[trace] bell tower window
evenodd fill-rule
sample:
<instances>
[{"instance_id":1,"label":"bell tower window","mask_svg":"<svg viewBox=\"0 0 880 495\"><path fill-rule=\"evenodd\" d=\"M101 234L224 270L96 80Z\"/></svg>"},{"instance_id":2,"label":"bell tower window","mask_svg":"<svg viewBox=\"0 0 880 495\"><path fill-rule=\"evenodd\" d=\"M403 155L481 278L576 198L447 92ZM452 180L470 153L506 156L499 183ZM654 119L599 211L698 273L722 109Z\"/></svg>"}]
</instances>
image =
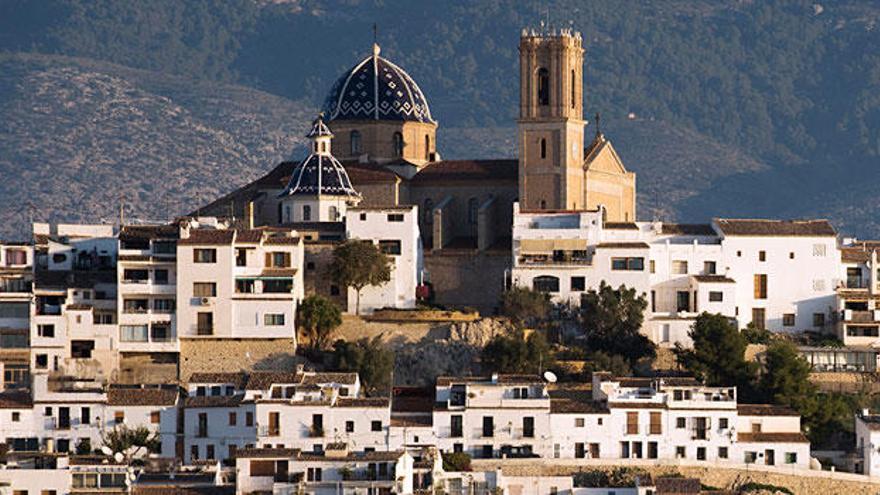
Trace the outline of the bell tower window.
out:
<instances>
[{"instance_id":1,"label":"bell tower window","mask_svg":"<svg viewBox=\"0 0 880 495\"><path fill-rule=\"evenodd\" d=\"M403 150L404 146L403 137L400 132L396 132L393 136L393 145L394 155L397 157L403 157Z\"/></svg>"},{"instance_id":2,"label":"bell tower window","mask_svg":"<svg viewBox=\"0 0 880 495\"><path fill-rule=\"evenodd\" d=\"M575 70L571 70L571 108L574 109L576 108L577 89L576 78L576 74Z\"/></svg>"},{"instance_id":3,"label":"bell tower window","mask_svg":"<svg viewBox=\"0 0 880 495\"><path fill-rule=\"evenodd\" d=\"M540 68L537 72L537 93L538 105L543 106L548 106L550 103L550 94L549 71L545 68Z\"/></svg>"},{"instance_id":4,"label":"bell tower window","mask_svg":"<svg viewBox=\"0 0 880 495\"><path fill-rule=\"evenodd\" d=\"M354 130L350 132L350 139L351 155L357 155L361 153L361 134L358 130Z\"/></svg>"},{"instance_id":5,"label":"bell tower window","mask_svg":"<svg viewBox=\"0 0 880 495\"><path fill-rule=\"evenodd\" d=\"M426 134L425 137L425 160L430 160L431 149L430 148L430 136Z\"/></svg>"},{"instance_id":6,"label":"bell tower window","mask_svg":"<svg viewBox=\"0 0 880 495\"><path fill-rule=\"evenodd\" d=\"M546 159L547 155L547 145L546 140L545 138L541 138L540 143L540 155L541 159Z\"/></svg>"}]
</instances>

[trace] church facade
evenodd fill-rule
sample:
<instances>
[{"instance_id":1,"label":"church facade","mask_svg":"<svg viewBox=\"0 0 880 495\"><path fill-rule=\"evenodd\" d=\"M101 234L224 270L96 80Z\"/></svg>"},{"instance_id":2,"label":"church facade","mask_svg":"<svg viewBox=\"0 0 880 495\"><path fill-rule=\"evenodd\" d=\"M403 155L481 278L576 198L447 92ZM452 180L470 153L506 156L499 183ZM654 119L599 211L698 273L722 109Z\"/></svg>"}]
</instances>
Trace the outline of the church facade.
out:
<instances>
[{"instance_id":1,"label":"church facade","mask_svg":"<svg viewBox=\"0 0 880 495\"><path fill-rule=\"evenodd\" d=\"M520 202L524 211L574 211L603 209L606 221L633 221L636 215L635 174L627 170L608 139L596 129L590 143L585 143L586 122L583 117L583 47L579 32L534 33L524 31L520 41L520 108L518 124L518 157L489 160L443 160L436 137L437 125L427 99L416 82L406 71L381 55L380 46L374 45L371 53L339 77L331 87L322 108L322 119L332 136L333 157L346 170L359 207L417 207L418 225L424 247L424 281L432 287L436 303L473 307L491 313L509 275L514 204ZM239 221L254 226L288 226L305 233L307 257L311 250L318 265L329 259L320 246L330 247L343 238L341 206L333 204L332 211L315 211L316 206L287 194L291 181L307 163L283 162L266 175L201 209L201 214L228 215L231 211ZM316 273L312 284L307 278L306 287L332 296L339 293Z\"/></svg>"}]
</instances>

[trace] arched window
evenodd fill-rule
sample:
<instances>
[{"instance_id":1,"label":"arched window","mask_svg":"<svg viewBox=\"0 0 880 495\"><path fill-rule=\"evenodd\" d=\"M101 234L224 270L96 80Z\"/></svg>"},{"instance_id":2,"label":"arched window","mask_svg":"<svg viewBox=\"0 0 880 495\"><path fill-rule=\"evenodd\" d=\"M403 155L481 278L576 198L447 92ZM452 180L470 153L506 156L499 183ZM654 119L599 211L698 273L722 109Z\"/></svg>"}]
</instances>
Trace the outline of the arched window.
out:
<instances>
[{"instance_id":1,"label":"arched window","mask_svg":"<svg viewBox=\"0 0 880 495\"><path fill-rule=\"evenodd\" d=\"M404 143L402 134L400 132L396 132L393 136L393 145L394 155L397 157L402 157L403 155Z\"/></svg>"},{"instance_id":2,"label":"arched window","mask_svg":"<svg viewBox=\"0 0 880 495\"><path fill-rule=\"evenodd\" d=\"M431 151L430 142L430 136L426 134L424 142L425 142L425 160L430 160Z\"/></svg>"},{"instance_id":3,"label":"arched window","mask_svg":"<svg viewBox=\"0 0 880 495\"><path fill-rule=\"evenodd\" d=\"M336 206L330 206L328 210L329 214L329 217L330 221L337 221L338 219L338 210Z\"/></svg>"},{"instance_id":4,"label":"arched window","mask_svg":"<svg viewBox=\"0 0 880 495\"><path fill-rule=\"evenodd\" d=\"M538 105L543 106L548 106L550 103L550 92L549 71L545 68L540 68L537 72L537 91Z\"/></svg>"},{"instance_id":5,"label":"arched window","mask_svg":"<svg viewBox=\"0 0 880 495\"><path fill-rule=\"evenodd\" d=\"M350 141L351 155L355 156L361 154L361 133L355 129L350 132Z\"/></svg>"},{"instance_id":6,"label":"arched window","mask_svg":"<svg viewBox=\"0 0 880 495\"><path fill-rule=\"evenodd\" d=\"M541 138L540 143L540 155L541 159L545 159L547 156L547 145L546 140L545 138Z\"/></svg>"},{"instance_id":7,"label":"arched window","mask_svg":"<svg viewBox=\"0 0 880 495\"><path fill-rule=\"evenodd\" d=\"M323 153L327 152L327 143L325 142L321 142L320 146L321 148L321 152Z\"/></svg>"},{"instance_id":8,"label":"arched window","mask_svg":"<svg viewBox=\"0 0 880 495\"><path fill-rule=\"evenodd\" d=\"M576 78L576 74L575 70L571 70L571 107L572 109L576 108L576 99L577 91Z\"/></svg>"},{"instance_id":9,"label":"arched window","mask_svg":"<svg viewBox=\"0 0 880 495\"><path fill-rule=\"evenodd\" d=\"M433 222L433 202L430 198L426 198L424 202L424 223L427 225L431 225Z\"/></svg>"},{"instance_id":10,"label":"arched window","mask_svg":"<svg viewBox=\"0 0 880 495\"><path fill-rule=\"evenodd\" d=\"M468 210L467 208L468 215L467 220L468 218L468 223L473 224L477 224L478 212L479 206L477 198L470 198L468 201Z\"/></svg>"},{"instance_id":11,"label":"arched window","mask_svg":"<svg viewBox=\"0 0 880 495\"><path fill-rule=\"evenodd\" d=\"M304 205L302 211L303 221L306 222L311 221L311 209L310 205Z\"/></svg>"},{"instance_id":12,"label":"arched window","mask_svg":"<svg viewBox=\"0 0 880 495\"><path fill-rule=\"evenodd\" d=\"M540 203L540 209L546 209L546 202L545 200L541 200Z\"/></svg>"},{"instance_id":13,"label":"arched window","mask_svg":"<svg viewBox=\"0 0 880 495\"><path fill-rule=\"evenodd\" d=\"M559 292L559 278L554 276L539 276L533 279L533 290L538 292L551 293Z\"/></svg>"}]
</instances>

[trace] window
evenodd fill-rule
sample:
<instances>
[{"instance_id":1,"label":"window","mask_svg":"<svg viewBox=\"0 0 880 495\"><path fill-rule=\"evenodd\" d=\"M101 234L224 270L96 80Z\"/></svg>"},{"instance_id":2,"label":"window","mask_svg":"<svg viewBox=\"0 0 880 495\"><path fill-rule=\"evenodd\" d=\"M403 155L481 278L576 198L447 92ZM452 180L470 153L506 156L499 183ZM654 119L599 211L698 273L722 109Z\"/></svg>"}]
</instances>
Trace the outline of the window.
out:
<instances>
[{"instance_id":1,"label":"window","mask_svg":"<svg viewBox=\"0 0 880 495\"><path fill-rule=\"evenodd\" d=\"M359 217L360 221L366 221L367 218L367 214L365 213L360 213Z\"/></svg>"},{"instance_id":2,"label":"window","mask_svg":"<svg viewBox=\"0 0 880 495\"><path fill-rule=\"evenodd\" d=\"M680 458L682 459L686 458L686 448L683 446L677 446L676 449L676 458Z\"/></svg>"},{"instance_id":3,"label":"window","mask_svg":"<svg viewBox=\"0 0 880 495\"><path fill-rule=\"evenodd\" d=\"M649 434L653 435L657 435L662 434L661 416L661 412L650 412L649 417Z\"/></svg>"},{"instance_id":4,"label":"window","mask_svg":"<svg viewBox=\"0 0 880 495\"><path fill-rule=\"evenodd\" d=\"M523 438L534 438L535 434L535 422L534 417L522 417Z\"/></svg>"},{"instance_id":5,"label":"window","mask_svg":"<svg viewBox=\"0 0 880 495\"><path fill-rule=\"evenodd\" d=\"M538 276L533 279L533 291L554 293L559 292L559 278L552 276Z\"/></svg>"},{"instance_id":6,"label":"window","mask_svg":"<svg viewBox=\"0 0 880 495\"><path fill-rule=\"evenodd\" d=\"M309 467L311 468L307 468L307 482L318 482L322 481L322 468L313 468Z\"/></svg>"},{"instance_id":7,"label":"window","mask_svg":"<svg viewBox=\"0 0 880 495\"><path fill-rule=\"evenodd\" d=\"M656 268L655 264L655 260L650 260L649 263L649 272L653 274L654 273L655 273Z\"/></svg>"},{"instance_id":8,"label":"window","mask_svg":"<svg viewBox=\"0 0 880 495\"><path fill-rule=\"evenodd\" d=\"M763 308L752 308L752 324L757 328L762 330L766 328L766 310Z\"/></svg>"},{"instance_id":9,"label":"window","mask_svg":"<svg viewBox=\"0 0 880 495\"><path fill-rule=\"evenodd\" d=\"M46 369L48 366L48 354L37 354L35 358L35 367L39 369Z\"/></svg>"},{"instance_id":10,"label":"window","mask_svg":"<svg viewBox=\"0 0 880 495\"><path fill-rule=\"evenodd\" d=\"M584 427L585 425L585 419L583 418L575 418L575 427Z\"/></svg>"},{"instance_id":11,"label":"window","mask_svg":"<svg viewBox=\"0 0 880 495\"><path fill-rule=\"evenodd\" d=\"M816 327L823 327L825 324L825 314L823 313L814 313L813 316L813 326Z\"/></svg>"},{"instance_id":12,"label":"window","mask_svg":"<svg viewBox=\"0 0 880 495\"><path fill-rule=\"evenodd\" d=\"M285 314L264 314L264 326L283 326L285 323Z\"/></svg>"},{"instance_id":13,"label":"window","mask_svg":"<svg viewBox=\"0 0 880 495\"><path fill-rule=\"evenodd\" d=\"M619 271L627 270L628 271L642 271L644 268L644 258L640 257L623 257L619 258L612 258L612 270Z\"/></svg>"},{"instance_id":14,"label":"window","mask_svg":"<svg viewBox=\"0 0 880 495\"><path fill-rule=\"evenodd\" d=\"M236 266L242 267L247 265L247 249L243 248L236 248Z\"/></svg>"},{"instance_id":15,"label":"window","mask_svg":"<svg viewBox=\"0 0 880 495\"><path fill-rule=\"evenodd\" d=\"M378 244L380 249L384 254L391 255L400 255L402 250L400 240L380 240Z\"/></svg>"},{"instance_id":16,"label":"window","mask_svg":"<svg viewBox=\"0 0 880 495\"><path fill-rule=\"evenodd\" d=\"M785 313L787 314L783 314L783 326L792 327L790 326L795 326L795 318L796 318L795 314L791 313Z\"/></svg>"},{"instance_id":17,"label":"window","mask_svg":"<svg viewBox=\"0 0 880 495\"><path fill-rule=\"evenodd\" d=\"M255 279L236 279L235 285L235 289L236 293L255 293Z\"/></svg>"},{"instance_id":18,"label":"window","mask_svg":"<svg viewBox=\"0 0 880 495\"><path fill-rule=\"evenodd\" d=\"M309 205L304 205L302 209L302 220L305 222L311 221L311 206Z\"/></svg>"},{"instance_id":19,"label":"window","mask_svg":"<svg viewBox=\"0 0 880 495\"><path fill-rule=\"evenodd\" d=\"M537 102L539 106L548 106L550 103L550 93L549 70L545 68L539 68L537 72Z\"/></svg>"},{"instance_id":20,"label":"window","mask_svg":"<svg viewBox=\"0 0 880 495\"><path fill-rule=\"evenodd\" d=\"M467 206L467 219L468 223L472 225L477 224L478 220L478 216L479 204L477 198L469 198Z\"/></svg>"},{"instance_id":21,"label":"window","mask_svg":"<svg viewBox=\"0 0 880 495\"><path fill-rule=\"evenodd\" d=\"M718 458L723 459L728 459L728 447L719 447L718 450Z\"/></svg>"},{"instance_id":22,"label":"window","mask_svg":"<svg viewBox=\"0 0 880 495\"><path fill-rule=\"evenodd\" d=\"M380 421L371 421L371 431L375 432L379 432L382 431L382 422Z\"/></svg>"},{"instance_id":23,"label":"window","mask_svg":"<svg viewBox=\"0 0 880 495\"><path fill-rule=\"evenodd\" d=\"M754 274L754 299L767 299L767 295L768 291L767 287L768 285L767 274Z\"/></svg>"},{"instance_id":24,"label":"window","mask_svg":"<svg viewBox=\"0 0 880 495\"><path fill-rule=\"evenodd\" d=\"M570 104L572 109L576 108L577 83L576 74L576 70L571 70L570 76L570 89L571 93L570 96L571 101Z\"/></svg>"},{"instance_id":25,"label":"window","mask_svg":"<svg viewBox=\"0 0 880 495\"><path fill-rule=\"evenodd\" d=\"M39 324L38 327L38 333L37 331L39 337L50 338L54 338L55 334L54 329L55 331L54 324Z\"/></svg>"},{"instance_id":26,"label":"window","mask_svg":"<svg viewBox=\"0 0 880 495\"><path fill-rule=\"evenodd\" d=\"M338 286L336 285L331 285L330 288L330 295L333 296L339 296L340 294L340 290Z\"/></svg>"},{"instance_id":27,"label":"window","mask_svg":"<svg viewBox=\"0 0 880 495\"><path fill-rule=\"evenodd\" d=\"M795 259L795 254L794 252L790 252L789 254L789 258L791 259Z\"/></svg>"},{"instance_id":28,"label":"window","mask_svg":"<svg viewBox=\"0 0 880 495\"><path fill-rule=\"evenodd\" d=\"M672 260L672 274L688 274L688 262L685 260Z\"/></svg>"},{"instance_id":29,"label":"window","mask_svg":"<svg viewBox=\"0 0 880 495\"><path fill-rule=\"evenodd\" d=\"M752 451L748 451L744 453L744 463L748 464L752 464L756 462L757 457L757 453Z\"/></svg>"},{"instance_id":30,"label":"window","mask_svg":"<svg viewBox=\"0 0 880 495\"><path fill-rule=\"evenodd\" d=\"M193 297L216 297L216 282L193 282Z\"/></svg>"},{"instance_id":31,"label":"window","mask_svg":"<svg viewBox=\"0 0 880 495\"><path fill-rule=\"evenodd\" d=\"M94 323L100 325L109 325L114 323L113 318L113 313L95 313L93 317L94 319Z\"/></svg>"},{"instance_id":32,"label":"window","mask_svg":"<svg viewBox=\"0 0 880 495\"><path fill-rule=\"evenodd\" d=\"M424 223L427 225L431 225L433 222L433 201L429 198L424 200L423 214L424 216Z\"/></svg>"},{"instance_id":33,"label":"window","mask_svg":"<svg viewBox=\"0 0 880 495\"><path fill-rule=\"evenodd\" d=\"M709 301L712 302L722 302L723 300L723 292L719 291L710 291L709 294Z\"/></svg>"},{"instance_id":34,"label":"window","mask_svg":"<svg viewBox=\"0 0 880 495\"><path fill-rule=\"evenodd\" d=\"M490 416L484 416L482 419L482 437L494 437L494 418Z\"/></svg>"},{"instance_id":35,"label":"window","mask_svg":"<svg viewBox=\"0 0 880 495\"><path fill-rule=\"evenodd\" d=\"M236 426L237 422L237 416L236 412L229 412L228 417L228 422L229 426Z\"/></svg>"},{"instance_id":36,"label":"window","mask_svg":"<svg viewBox=\"0 0 880 495\"><path fill-rule=\"evenodd\" d=\"M719 421L719 429L728 429L729 422L728 418L720 418Z\"/></svg>"},{"instance_id":37,"label":"window","mask_svg":"<svg viewBox=\"0 0 880 495\"><path fill-rule=\"evenodd\" d=\"M95 344L93 340L71 340L71 357L77 359L91 359Z\"/></svg>"},{"instance_id":38,"label":"window","mask_svg":"<svg viewBox=\"0 0 880 495\"><path fill-rule=\"evenodd\" d=\"M196 248L194 251L194 263L216 263L216 249L212 249Z\"/></svg>"},{"instance_id":39,"label":"window","mask_svg":"<svg viewBox=\"0 0 880 495\"><path fill-rule=\"evenodd\" d=\"M265 266L275 268L287 268L291 266L291 252L270 252L265 254Z\"/></svg>"},{"instance_id":40,"label":"window","mask_svg":"<svg viewBox=\"0 0 880 495\"><path fill-rule=\"evenodd\" d=\"M387 221L390 222L403 222L404 220L404 215L402 214L388 214L387 217Z\"/></svg>"},{"instance_id":41,"label":"window","mask_svg":"<svg viewBox=\"0 0 880 495\"><path fill-rule=\"evenodd\" d=\"M263 279L263 293L290 293L293 288L293 282L291 278L281 278L277 279Z\"/></svg>"},{"instance_id":42,"label":"window","mask_svg":"<svg viewBox=\"0 0 880 495\"><path fill-rule=\"evenodd\" d=\"M346 433L353 433L355 432L355 428L354 421L348 420L345 424L345 429Z\"/></svg>"},{"instance_id":43,"label":"window","mask_svg":"<svg viewBox=\"0 0 880 495\"><path fill-rule=\"evenodd\" d=\"M540 142L540 155L541 159L546 159L547 155L547 148L546 139L541 137Z\"/></svg>"},{"instance_id":44,"label":"window","mask_svg":"<svg viewBox=\"0 0 880 495\"><path fill-rule=\"evenodd\" d=\"M676 308L677 312L686 312L690 311L690 293L687 291L677 291L677 299L676 297L677 304Z\"/></svg>"},{"instance_id":45,"label":"window","mask_svg":"<svg viewBox=\"0 0 880 495\"><path fill-rule=\"evenodd\" d=\"M206 446L206 459L210 460L214 460L215 458L215 448L213 444L210 444Z\"/></svg>"},{"instance_id":46,"label":"window","mask_svg":"<svg viewBox=\"0 0 880 495\"><path fill-rule=\"evenodd\" d=\"M249 412L246 412L245 422L245 426L249 427L253 427L254 423L254 421L253 412L247 411Z\"/></svg>"},{"instance_id":47,"label":"window","mask_svg":"<svg viewBox=\"0 0 880 495\"><path fill-rule=\"evenodd\" d=\"M450 418L450 436L454 438L458 438L463 436L463 419L461 415L452 415Z\"/></svg>"},{"instance_id":48,"label":"window","mask_svg":"<svg viewBox=\"0 0 880 495\"><path fill-rule=\"evenodd\" d=\"M570 280L570 290L573 292L581 292L585 291L585 277L581 276L573 276Z\"/></svg>"},{"instance_id":49,"label":"window","mask_svg":"<svg viewBox=\"0 0 880 495\"><path fill-rule=\"evenodd\" d=\"M173 241L152 241L152 252L155 254L176 254L176 243Z\"/></svg>"},{"instance_id":50,"label":"window","mask_svg":"<svg viewBox=\"0 0 880 495\"><path fill-rule=\"evenodd\" d=\"M175 304L175 299L153 299L153 310L159 313L169 313L173 312Z\"/></svg>"},{"instance_id":51,"label":"window","mask_svg":"<svg viewBox=\"0 0 880 495\"><path fill-rule=\"evenodd\" d=\"M24 265L27 264L27 256L26 251L19 249L10 249L6 251L6 266Z\"/></svg>"},{"instance_id":52,"label":"window","mask_svg":"<svg viewBox=\"0 0 880 495\"><path fill-rule=\"evenodd\" d=\"M813 247L813 256L816 257L822 257L826 256L826 246L823 244L814 244Z\"/></svg>"},{"instance_id":53,"label":"window","mask_svg":"<svg viewBox=\"0 0 880 495\"><path fill-rule=\"evenodd\" d=\"M680 417L676 419L676 428L678 429L682 429L686 428L686 418Z\"/></svg>"},{"instance_id":54,"label":"window","mask_svg":"<svg viewBox=\"0 0 880 495\"><path fill-rule=\"evenodd\" d=\"M350 151L351 155L359 155L361 152L361 133L355 129L350 132Z\"/></svg>"},{"instance_id":55,"label":"window","mask_svg":"<svg viewBox=\"0 0 880 495\"><path fill-rule=\"evenodd\" d=\"M332 205L328 207L328 212L329 220L332 221L338 221L339 217L339 215L337 207Z\"/></svg>"},{"instance_id":56,"label":"window","mask_svg":"<svg viewBox=\"0 0 880 495\"><path fill-rule=\"evenodd\" d=\"M115 411L114 414L114 420L116 424L121 424L125 422L125 415L124 411Z\"/></svg>"},{"instance_id":57,"label":"window","mask_svg":"<svg viewBox=\"0 0 880 495\"><path fill-rule=\"evenodd\" d=\"M392 142L394 157L402 157L404 150L404 142L402 134L400 132L396 132L393 136L393 142Z\"/></svg>"},{"instance_id":58,"label":"window","mask_svg":"<svg viewBox=\"0 0 880 495\"><path fill-rule=\"evenodd\" d=\"M633 435L639 433L638 416L638 412L626 412L626 434Z\"/></svg>"},{"instance_id":59,"label":"window","mask_svg":"<svg viewBox=\"0 0 880 495\"><path fill-rule=\"evenodd\" d=\"M761 262L765 262L766 260L766 251L762 250L761 249L758 253L758 260Z\"/></svg>"},{"instance_id":60,"label":"window","mask_svg":"<svg viewBox=\"0 0 880 495\"><path fill-rule=\"evenodd\" d=\"M161 415L160 411L152 411L150 414L150 422L153 424L159 424L161 421Z\"/></svg>"},{"instance_id":61,"label":"window","mask_svg":"<svg viewBox=\"0 0 880 495\"><path fill-rule=\"evenodd\" d=\"M16 411L15 411L11 413L11 421L14 422L19 422L20 420L20 412Z\"/></svg>"},{"instance_id":62,"label":"window","mask_svg":"<svg viewBox=\"0 0 880 495\"><path fill-rule=\"evenodd\" d=\"M197 335L213 335L213 313L209 312L199 312L197 315Z\"/></svg>"},{"instance_id":63,"label":"window","mask_svg":"<svg viewBox=\"0 0 880 495\"><path fill-rule=\"evenodd\" d=\"M717 265L715 261L704 261L704 268L703 270L704 274L708 275L712 275L716 274Z\"/></svg>"},{"instance_id":64,"label":"window","mask_svg":"<svg viewBox=\"0 0 880 495\"><path fill-rule=\"evenodd\" d=\"M698 447L696 456L697 460L706 460L706 448L704 447Z\"/></svg>"},{"instance_id":65,"label":"window","mask_svg":"<svg viewBox=\"0 0 880 495\"><path fill-rule=\"evenodd\" d=\"M797 453L795 452L789 452L785 453L785 463L788 464L796 464L797 462Z\"/></svg>"}]
</instances>

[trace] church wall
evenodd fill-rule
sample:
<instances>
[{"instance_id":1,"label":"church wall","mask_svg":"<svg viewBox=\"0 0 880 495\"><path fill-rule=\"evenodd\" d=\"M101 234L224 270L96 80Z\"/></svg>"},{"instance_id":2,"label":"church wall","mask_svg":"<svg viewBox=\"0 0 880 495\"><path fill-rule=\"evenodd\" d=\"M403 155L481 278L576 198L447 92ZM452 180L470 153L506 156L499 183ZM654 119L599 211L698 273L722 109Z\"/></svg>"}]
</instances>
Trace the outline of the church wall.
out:
<instances>
[{"instance_id":1,"label":"church wall","mask_svg":"<svg viewBox=\"0 0 880 495\"><path fill-rule=\"evenodd\" d=\"M515 183L498 181L496 182L484 182L476 184L451 182L444 184L433 184L429 186L414 184L410 186L410 199L412 203L419 206L420 210L424 209L426 200L430 199L433 205L437 206L445 197L452 197L454 205L450 210L453 217L450 221L451 234L452 238L461 237L476 238L478 226L477 221L469 222L468 215L468 205L471 198L477 199L477 206L484 204L490 197L494 197L497 202L495 220L498 225L496 232L499 237L509 237L512 223L512 205L517 196L517 187ZM433 226L426 221L426 217L423 213L418 221L421 232L433 232Z\"/></svg>"},{"instance_id":2,"label":"church wall","mask_svg":"<svg viewBox=\"0 0 880 495\"><path fill-rule=\"evenodd\" d=\"M362 200L358 206L367 207L396 206L404 202L404 198L401 198L401 191L398 184L393 182L359 184L353 184L355 188L362 196Z\"/></svg>"},{"instance_id":3,"label":"church wall","mask_svg":"<svg viewBox=\"0 0 880 495\"><path fill-rule=\"evenodd\" d=\"M588 171L586 175L587 203L587 209L594 209L600 204L606 207L607 215L607 221L615 222L636 221L635 194L635 174L624 175L612 174L596 171Z\"/></svg>"},{"instance_id":4,"label":"church wall","mask_svg":"<svg viewBox=\"0 0 880 495\"><path fill-rule=\"evenodd\" d=\"M424 258L425 266L430 278L435 295L435 302L442 305L456 308L471 307L478 309L484 315L494 314L503 290L505 271L511 268L511 255L507 251L500 252L478 253L474 251L460 252L445 250L440 252L426 253Z\"/></svg>"},{"instance_id":5,"label":"church wall","mask_svg":"<svg viewBox=\"0 0 880 495\"><path fill-rule=\"evenodd\" d=\"M346 121L334 121L327 123L334 134L333 145L333 153L339 160L354 160L366 153L374 162L393 161L401 158L420 165L428 161L428 153L436 151L436 124L406 121L344 120ZM350 134L354 129L361 133L361 153L352 154ZM402 133L404 142L403 156L399 157L395 155L393 137L396 132ZM429 146L426 153L425 136L429 136Z\"/></svg>"}]
</instances>

